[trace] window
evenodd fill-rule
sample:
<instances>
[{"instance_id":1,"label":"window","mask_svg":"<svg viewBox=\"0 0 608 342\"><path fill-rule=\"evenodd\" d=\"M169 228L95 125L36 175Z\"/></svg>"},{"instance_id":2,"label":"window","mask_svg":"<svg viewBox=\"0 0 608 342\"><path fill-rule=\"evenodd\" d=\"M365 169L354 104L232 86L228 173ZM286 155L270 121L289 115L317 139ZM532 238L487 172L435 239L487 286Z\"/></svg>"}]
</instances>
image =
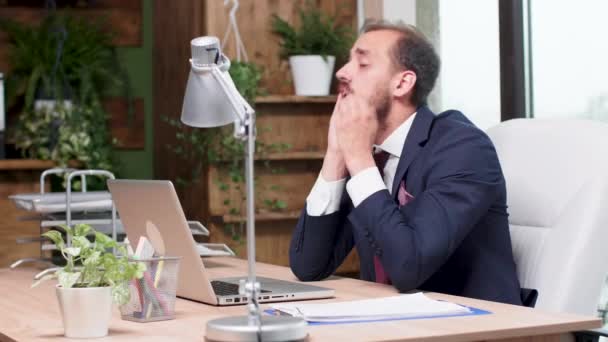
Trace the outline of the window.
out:
<instances>
[{"instance_id":1,"label":"window","mask_svg":"<svg viewBox=\"0 0 608 342\"><path fill-rule=\"evenodd\" d=\"M598 0L529 0L530 46L529 53L531 60L531 82L532 88L531 101L533 117L539 118L554 117L570 117L596 119L608 121L608 43L606 43L606 34L608 30L608 22L604 19L608 11L608 1Z\"/></svg>"},{"instance_id":2,"label":"window","mask_svg":"<svg viewBox=\"0 0 608 342\"><path fill-rule=\"evenodd\" d=\"M438 50L442 64L437 87L438 95L433 110L440 111L451 109L456 109L461 111L481 129L486 129L499 123L501 118L500 95L500 65L499 42L498 0L439 0L439 39Z\"/></svg>"}]
</instances>

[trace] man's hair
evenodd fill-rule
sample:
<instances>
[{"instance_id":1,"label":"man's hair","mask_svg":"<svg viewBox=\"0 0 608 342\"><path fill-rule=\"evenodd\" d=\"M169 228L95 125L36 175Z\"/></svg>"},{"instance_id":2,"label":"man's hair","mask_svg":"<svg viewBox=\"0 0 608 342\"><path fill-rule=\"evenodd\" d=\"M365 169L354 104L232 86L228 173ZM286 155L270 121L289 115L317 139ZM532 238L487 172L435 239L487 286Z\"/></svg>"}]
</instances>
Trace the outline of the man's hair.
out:
<instances>
[{"instance_id":1,"label":"man's hair","mask_svg":"<svg viewBox=\"0 0 608 342\"><path fill-rule=\"evenodd\" d=\"M439 58L432 45L422 33L415 27L399 21L395 23L383 20L367 20L360 32L364 33L381 30L390 30L400 33L400 37L397 42L391 49L392 57L395 67L399 70L405 69L415 72L417 78L411 100L412 103L417 106L426 105L428 96L433 88L439 73L440 63Z\"/></svg>"}]
</instances>

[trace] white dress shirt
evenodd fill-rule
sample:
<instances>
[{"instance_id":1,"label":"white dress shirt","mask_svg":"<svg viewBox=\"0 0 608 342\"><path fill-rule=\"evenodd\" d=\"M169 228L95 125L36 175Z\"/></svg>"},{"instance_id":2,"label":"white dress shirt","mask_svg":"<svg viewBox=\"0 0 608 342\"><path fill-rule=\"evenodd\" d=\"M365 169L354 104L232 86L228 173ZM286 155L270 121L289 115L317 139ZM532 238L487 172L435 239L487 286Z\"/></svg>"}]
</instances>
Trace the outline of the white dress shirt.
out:
<instances>
[{"instance_id":1,"label":"white dress shirt","mask_svg":"<svg viewBox=\"0 0 608 342\"><path fill-rule=\"evenodd\" d=\"M374 151L384 150L390 154L384 169L384 176L382 179L377 167L371 167L363 170L354 176L346 184L346 179L331 181L325 181L320 173L307 199L307 212L309 216L318 216L331 214L339 210L340 203L345 187L355 207L357 206L375 192L385 189L392 193L392 186L395 175L403 147L416 113L414 113L388 136L382 144L378 145L374 145Z\"/></svg>"}]
</instances>

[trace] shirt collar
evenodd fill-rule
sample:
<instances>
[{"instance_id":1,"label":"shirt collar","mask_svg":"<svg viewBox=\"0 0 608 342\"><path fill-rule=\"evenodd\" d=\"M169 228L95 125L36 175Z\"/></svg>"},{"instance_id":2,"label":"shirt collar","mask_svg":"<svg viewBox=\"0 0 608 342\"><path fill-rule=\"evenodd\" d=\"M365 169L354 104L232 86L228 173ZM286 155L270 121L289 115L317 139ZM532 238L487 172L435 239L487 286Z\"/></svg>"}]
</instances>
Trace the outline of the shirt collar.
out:
<instances>
[{"instance_id":1,"label":"shirt collar","mask_svg":"<svg viewBox=\"0 0 608 342\"><path fill-rule=\"evenodd\" d=\"M392 155L400 158L405 142L413 121L417 113L415 112L399 126L379 145L374 145L374 148L378 148L382 150L387 152Z\"/></svg>"}]
</instances>

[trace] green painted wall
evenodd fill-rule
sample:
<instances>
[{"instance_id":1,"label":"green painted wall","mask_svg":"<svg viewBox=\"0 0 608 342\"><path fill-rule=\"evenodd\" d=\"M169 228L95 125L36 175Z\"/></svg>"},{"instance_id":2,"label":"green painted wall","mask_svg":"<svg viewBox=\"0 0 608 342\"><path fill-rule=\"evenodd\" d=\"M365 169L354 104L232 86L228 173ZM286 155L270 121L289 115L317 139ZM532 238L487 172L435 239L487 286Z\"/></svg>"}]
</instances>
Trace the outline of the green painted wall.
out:
<instances>
[{"instance_id":1,"label":"green painted wall","mask_svg":"<svg viewBox=\"0 0 608 342\"><path fill-rule=\"evenodd\" d=\"M140 97L144 99L145 122L145 127L141 127L145 132L145 150L117 150L118 158L122 167L118 170L118 177L123 178L148 179L153 178L153 100L152 71L153 17L153 2L148 0L142 0L143 19L142 38L142 45L138 47L124 47L118 48L118 53L128 72L134 97Z\"/></svg>"}]
</instances>

